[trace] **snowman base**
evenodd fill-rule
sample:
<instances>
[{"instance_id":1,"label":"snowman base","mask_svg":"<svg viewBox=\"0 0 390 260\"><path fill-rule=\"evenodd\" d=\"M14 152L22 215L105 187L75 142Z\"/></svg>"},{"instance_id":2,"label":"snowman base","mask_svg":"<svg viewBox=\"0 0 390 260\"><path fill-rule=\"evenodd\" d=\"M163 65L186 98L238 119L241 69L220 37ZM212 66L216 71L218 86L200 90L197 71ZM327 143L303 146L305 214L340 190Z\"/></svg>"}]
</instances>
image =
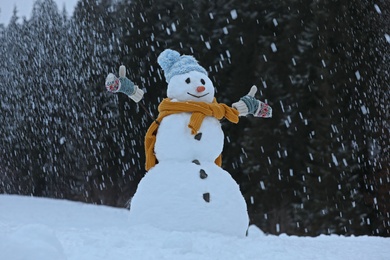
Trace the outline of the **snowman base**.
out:
<instances>
[{"instance_id":1,"label":"snowman base","mask_svg":"<svg viewBox=\"0 0 390 260\"><path fill-rule=\"evenodd\" d=\"M149 225L171 231L179 231L194 232L203 231L243 237L246 233L249 222L246 203L240 191L239 187L230 174L212 162L203 162L196 159L191 162L182 162L168 161L160 162L148 172L138 185L137 191L131 202L130 221L132 225Z\"/></svg>"}]
</instances>

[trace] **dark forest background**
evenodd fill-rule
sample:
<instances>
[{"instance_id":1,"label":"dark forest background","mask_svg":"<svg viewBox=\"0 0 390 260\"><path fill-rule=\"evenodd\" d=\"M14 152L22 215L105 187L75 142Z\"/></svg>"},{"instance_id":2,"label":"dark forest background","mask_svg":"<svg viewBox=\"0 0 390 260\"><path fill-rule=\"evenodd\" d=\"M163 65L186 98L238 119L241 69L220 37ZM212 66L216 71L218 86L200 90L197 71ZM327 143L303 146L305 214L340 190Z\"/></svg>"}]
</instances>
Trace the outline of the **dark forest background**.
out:
<instances>
[{"instance_id":1,"label":"dark forest background","mask_svg":"<svg viewBox=\"0 0 390 260\"><path fill-rule=\"evenodd\" d=\"M315 236L320 234L369 235L390 236L389 108L390 26L390 2L386 0L320 0L316 1L240 0L155 1L151 0L80 0L72 16L64 10L60 11L53 0L36 0L30 19L20 19L16 9L8 25L0 25L0 131L0 193L60 198L126 208L144 172L143 137L151 121L140 107L124 95L112 95L106 92L103 81L109 72L117 73L119 65L124 64L129 70L128 76L146 92L142 103L156 116L158 103L165 97L166 84L156 58L166 48L176 49L183 54L193 54L207 70L216 87L218 101L231 104L247 93L254 83L260 88L256 98L267 101L274 109L273 119L242 118L238 125L223 124L226 137L222 165L239 184L247 202L251 222L270 234L282 233Z\"/></svg>"}]
</instances>

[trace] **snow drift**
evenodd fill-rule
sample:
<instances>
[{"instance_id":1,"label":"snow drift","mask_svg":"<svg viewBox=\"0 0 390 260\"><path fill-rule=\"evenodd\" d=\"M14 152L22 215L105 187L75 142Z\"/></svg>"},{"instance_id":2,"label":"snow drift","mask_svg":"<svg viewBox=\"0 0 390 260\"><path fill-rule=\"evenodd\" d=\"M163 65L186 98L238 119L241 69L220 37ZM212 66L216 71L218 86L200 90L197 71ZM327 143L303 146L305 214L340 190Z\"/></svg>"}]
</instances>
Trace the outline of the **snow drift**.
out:
<instances>
[{"instance_id":1,"label":"snow drift","mask_svg":"<svg viewBox=\"0 0 390 260\"><path fill-rule=\"evenodd\" d=\"M9 195L0 195L0 259L14 260L29 259L55 259L82 260L113 259L117 260L126 259L197 259L236 259L341 259L390 259L390 239L386 238L365 236L361 237L321 236L314 238L282 235L278 236L266 235L254 226L250 227L248 237L240 238L205 232L183 232L162 230L148 226L129 226L129 210L60 200Z\"/></svg>"}]
</instances>

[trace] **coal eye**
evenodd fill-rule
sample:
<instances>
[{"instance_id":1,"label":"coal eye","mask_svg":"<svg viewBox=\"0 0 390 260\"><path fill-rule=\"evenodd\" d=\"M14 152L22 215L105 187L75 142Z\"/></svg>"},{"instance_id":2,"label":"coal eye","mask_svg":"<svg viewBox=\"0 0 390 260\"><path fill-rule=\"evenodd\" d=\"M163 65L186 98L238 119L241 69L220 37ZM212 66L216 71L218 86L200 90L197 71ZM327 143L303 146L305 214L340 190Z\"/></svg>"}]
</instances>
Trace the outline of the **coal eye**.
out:
<instances>
[{"instance_id":1,"label":"coal eye","mask_svg":"<svg viewBox=\"0 0 390 260\"><path fill-rule=\"evenodd\" d=\"M191 82L190 78L188 78L184 81L188 84Z\"/></svg>"},{"instance_id":2,"label":"coal eye","mask_svg":"<svg viewBox=\"0 0 390 260\"><path fill-rule=\"evenodd\" d=\"M201 79L201 82L204 86L205 84L205 80L203 79Z\"/></svg>"}]
</instances>

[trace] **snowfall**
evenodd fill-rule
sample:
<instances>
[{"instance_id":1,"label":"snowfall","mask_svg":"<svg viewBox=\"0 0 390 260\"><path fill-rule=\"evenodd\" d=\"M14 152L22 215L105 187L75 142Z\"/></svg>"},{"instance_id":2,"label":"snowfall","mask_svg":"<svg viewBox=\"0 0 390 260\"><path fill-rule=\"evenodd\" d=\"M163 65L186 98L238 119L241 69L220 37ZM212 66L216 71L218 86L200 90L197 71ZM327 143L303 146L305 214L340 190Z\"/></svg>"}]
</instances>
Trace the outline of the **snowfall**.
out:
<instances>
[{"instance_id":1,"label":"snowfall","mask_svg":"<svg viewBox=\"0 0 390 260\"><path fill-rule=\"evenodd\" d=\"M117 260L126 259L189 259L199 260L206 259L247 259L343 259L390 259L390 238L364 236L358 237L346 237L334 235L322 235L318 237L306 237L288 236L283 234L278 236L265 234L255 226L251 226L247 237L237 237L205 232L185 232L162 230L148 226L129 226L129 210L62 200L12 195L0 195L0 260L7 260L35 259L44 260L53 260L72 259L76 260L103 259Z\"/></svg>"}]
</instances>

